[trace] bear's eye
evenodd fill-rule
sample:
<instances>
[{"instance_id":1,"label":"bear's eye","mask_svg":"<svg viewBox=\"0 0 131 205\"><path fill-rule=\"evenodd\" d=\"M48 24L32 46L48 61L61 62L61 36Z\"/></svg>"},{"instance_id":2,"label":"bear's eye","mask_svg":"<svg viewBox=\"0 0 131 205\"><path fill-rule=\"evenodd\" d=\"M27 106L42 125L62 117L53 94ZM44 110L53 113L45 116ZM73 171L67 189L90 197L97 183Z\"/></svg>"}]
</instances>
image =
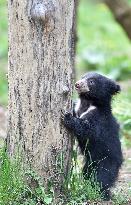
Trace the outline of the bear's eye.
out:
<instances>
[{"instance_id":1,"label":"bear's eye","mask_svg":"<svg viewBox=\"0 0 131 205\"><path fill-rule=\"evenodd\" d=\"M89 83L90 85L94 85L94 81L93 80L89 80Z\"/></svg>"}]
</instances>

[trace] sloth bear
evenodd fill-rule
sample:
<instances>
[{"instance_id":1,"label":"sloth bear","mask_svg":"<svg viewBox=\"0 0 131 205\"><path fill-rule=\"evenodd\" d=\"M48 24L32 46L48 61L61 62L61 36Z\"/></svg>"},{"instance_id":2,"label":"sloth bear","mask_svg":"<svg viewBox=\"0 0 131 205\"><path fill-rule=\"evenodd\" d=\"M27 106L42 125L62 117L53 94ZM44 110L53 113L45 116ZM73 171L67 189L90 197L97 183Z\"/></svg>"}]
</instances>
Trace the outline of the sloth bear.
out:
<instances>
[{"instance_id":1,"label":"sloth bear","mask_svg":"<svg viewBox=\"0 0 131 205\"><path fill-rule=\"evenodd\" d=\"M122 164L123 159L122 155L121 146L119 138L119 126L116 120L112 114L111 104L112 96L120 92L120 86L116 84L113 80L99 74L93 72L89 72L82 77L75 85L75 89L77 90L79 97L79 102L76 104L73 116L70 112L64 112L63 117L64 125L73 132L77 139L80 148L82 153L85 157L85 163L83 168L83 172L85 179L89 178L93 170L95 170L96 178L100 185L104 200L110 200L111 196L110 191L110 187L112 187L117 179L119 170Z\"/></svg>"}]
</instances>

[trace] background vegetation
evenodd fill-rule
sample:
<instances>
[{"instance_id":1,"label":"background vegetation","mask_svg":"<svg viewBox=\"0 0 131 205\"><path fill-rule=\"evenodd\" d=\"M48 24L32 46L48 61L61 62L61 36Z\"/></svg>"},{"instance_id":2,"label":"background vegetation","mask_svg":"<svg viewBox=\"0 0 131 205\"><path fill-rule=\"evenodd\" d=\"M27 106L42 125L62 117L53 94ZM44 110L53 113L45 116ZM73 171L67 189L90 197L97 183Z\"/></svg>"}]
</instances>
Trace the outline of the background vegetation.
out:
<instances>
[{"instance_id":1,"label":"background vegetation","mask_svg":"<svg viewBox=\"0 0 131 205\"><path fill-rule=\"evenodd\" d=\"M91 70L95 70L112 78L119 81L122 87L122 91L120 95L113 101L113 112L117 117L121 125L121 139L124 147L131 148L131 45L129 40L122 29L115 21L111 13L107 7L102 3L92 3L88 0L81 0L78 8L77 23L77 36L78 38L76 50L76 73L78 79L85 72ZM38 190L32 193L22 182L22 176L17 167L11 164L10 163L7 156L6 156L3 151L0 154L0 161L4 160L3 167L1 163L0 168L0 203L4 205L7 204L20 204L20 202L17 202L19 197L25 197L30 199L22 203L21 204L35 204L42 197L47 200L47 204L51 201L50 195L45 195L44 189L40 186ZM0 106L5 107L7 106L8 91L7 76L6 77L7 69L7 49L8 51L7 29L8 25L7 20L7 6L5 0L0 0ZM75 175L75 173L71 176L73 177L70 186L74 187L71 189L72 193L71 200L76 202L81 194L80 190L85 190L85 192L83 191L84 196L81 196L86 198L86 194L89 187L85 186L85 183L81 183L82 185L76 190L74 184L79 184L79 181L81 181L81 177ZM121 198L121 203L117 202L116 204L124 204L126 199ZM23 192L24 196L19 193ZM16 203L12 202L16 199ZM8 191L12 189L12 192ZM3 193L5 195L1 195Z\"/></svg>"},{"instance_id":2,"label":"background vegetation","mask_svg":"<svg viewBox=\"0 0 131 205\"><path fill-rule=\"evenodd\" d=\"M7 35L8 37L7 30L7 12L6 1L4 0L0 0L0 104L5 105L7 105L7 91L8 93L7 84L7 79L6 75L7 71L7 56L8 44Z\"/></svg>"},{"instance_id":3,"label":"background vegetation","mask_svg":"<svg viewBox=\"0 0 131 205\"><path fill-rule=\"evenodd\" d=\"M76 63L78 72L84 72L88 70L96 70L109 76L114 79L121 80L125 80L131 78L131 60L130 56L131 50L130 42L121 28L115 21L111 13L104 3L92 3L88 0L81 0L78 8L77 27L78 42L77 45L77 56Z\"/></svg>"}]
</instances>

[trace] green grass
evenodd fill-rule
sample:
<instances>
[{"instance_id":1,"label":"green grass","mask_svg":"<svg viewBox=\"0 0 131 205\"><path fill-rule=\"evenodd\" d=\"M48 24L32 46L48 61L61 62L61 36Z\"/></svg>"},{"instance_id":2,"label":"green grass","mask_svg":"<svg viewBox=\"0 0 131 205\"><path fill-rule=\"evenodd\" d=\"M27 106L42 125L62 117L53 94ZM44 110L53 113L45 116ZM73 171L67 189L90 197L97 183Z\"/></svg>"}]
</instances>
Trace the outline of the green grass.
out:
<instances>
[{"instance_id":1,"label":"green grass","mask_svg":"<svg viewBox=\"0 0 131 205\"><path fill-rule=\"evenodd\" d=\"M0 150L0 204L3 205L35 205L42 200L44 204L47 205L52 201L51 195L51 191L50 190L50 194L45 194L45 190L40 181L40 177L33 173L35 172L27 171L23 171L21 164L21 161L19 157L16 157L16 159L10 160L8 155L4 148ZM38 181L38 183L37 187L31 189L31 188L27 183L27 179L29 183L30 180Z\"/></svg>"},{"instance_id":2,"label":"green grass","mask_svg":"<svg viewBox=\"0 0 131 205\"><path fill-rule=\"evenodd\" d=\"M123 189L117 190L114 192L113 201L113 205L129 205L130 203L131 195L130 186L128 186L128 193L126 189L126 191Z\"/></svg>"},{"instance_id":3,"label":"green grass","mask_svg":"<svg viewBox=\"0 0 131 205\"><path fill-rule=\"evenodd\" d=\"M41 179L35 172L34 172L30 170L28 171L23 171L22 167L21 166L21 161L19 157L13 160L10 160L7 153L3 148L0 153L0 204L3 205L35 205L39 202L40 202L46 205L51 204L54 198L54 191L51 185L51 182L49 182L50 186L46 190L46 192ZM69 205L82 202L89 200L94 200L92 201L100 200L101 197L100 192L100 187L96 180L95 175L95 171L92 175L89 180L84 180L84 179L81 172L80 171L79 166L76 166L77 161L74 161L73 165L69 173L68 177L65 178L64 187L63 186L63 191L65 198L65 203ZM33 183L33 186L30 185ZM27 182L28 180L28 184L27 186Z\"/></svg>"},{"instance_id":4,"label":"green grass","mask_svg":"<svg viewBox=\"0 0 131 205\"><path fill-rule=\"evenodd\" d=\"M96 175L96 171L94 170L92 170L92 172L89 178L90 179L85 180L82 173L81 168L81 161L77 158L77 154L75 150L73 153L73 155L72 166L67 179L67 183L66 192L68 200L67 205L71 205L76 204L83 203L87 201L98 202L102 201L103 196L101 192L100 191L101 185L97 182Z\"/></svg>"},{"instance_id":5,"label":"green grass","mask_svg":"<svg viewBox=\"0 0 131 205\"><path fill-rule=\"evenodd\" d=\"M17 204L18 201L23 191L24 187L23 180L20 170L20 165L18 161L14 161L12 162L10 161L8 156L4 148L0 151L0 204L3 205L14 204L12 203Z\"/></svg>"},{"instance_id":6,"label":"green grass","mask_svg":"<svg viewBox=\"0 0 131 205\"><path fill-rule=\"evenodd\" d=\"M53 201L55 198L55 193L52 187L50 181L49 183L48 190L44 188L41 177L40 177L33 171L29 170L24 171L21 165L21 161L19 157L16 157L16 159L10 160L6 151L3 148L0 152L0 205L32 205L43 204L48 205L53 203L55 205ZM77 160L77 156L76 154L74 159L73 157L73 165L70 170L68 177L65 180L63 188L63 199L61 195L61 200L67 205L73 205L75 204L84 203L88 201L94 203L102 203L102 194L100 194L100 185L96 182L95 171L92 173L91 177L87 180L84 179L80 170L81 170ZM114 191L113 199L112 201L113 205L122 205L127 204L130 198L131 194L130 190L125 192L124 189L119 188ZM33 182L33 186L31 185ZM28 181L28 186L27 184Z\"/></svg>"}]
</instances>

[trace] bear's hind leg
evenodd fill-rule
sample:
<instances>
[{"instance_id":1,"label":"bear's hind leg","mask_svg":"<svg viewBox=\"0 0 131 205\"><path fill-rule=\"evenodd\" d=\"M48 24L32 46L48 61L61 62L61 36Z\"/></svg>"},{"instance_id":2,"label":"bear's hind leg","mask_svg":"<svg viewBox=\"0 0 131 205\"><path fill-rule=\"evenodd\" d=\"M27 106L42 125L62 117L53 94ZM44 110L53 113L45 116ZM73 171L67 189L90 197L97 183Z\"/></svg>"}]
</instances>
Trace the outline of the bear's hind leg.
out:
<instances>
[{"instance_id":1,"label":"bear's hind leg","mask_svg":"<svg viewBox=\"0 0 131 205\"><path fill-rule=\"evenodd\" d=\"M99 182L100 186L100 188L102 195L103 200L108 201L111 199L111 195L110 188L113 184L113 182L110 177L110 171L103 168L103 169L101 168L97 173L97 181Z\"/></svg>"}]
</instances>

